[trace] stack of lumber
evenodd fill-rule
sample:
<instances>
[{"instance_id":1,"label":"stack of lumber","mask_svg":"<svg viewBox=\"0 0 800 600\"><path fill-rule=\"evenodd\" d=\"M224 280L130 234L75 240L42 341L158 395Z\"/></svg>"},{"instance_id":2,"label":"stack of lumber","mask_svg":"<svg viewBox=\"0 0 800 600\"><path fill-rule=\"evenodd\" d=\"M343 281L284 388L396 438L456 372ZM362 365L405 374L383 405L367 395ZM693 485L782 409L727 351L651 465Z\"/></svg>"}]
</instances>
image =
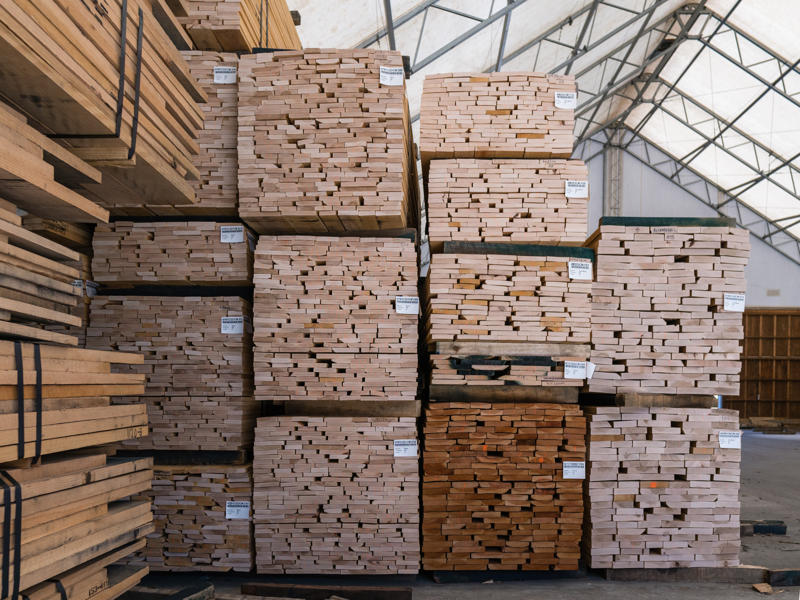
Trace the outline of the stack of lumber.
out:
<instances>
[{"instance_id":1,"label":"stack of lumber","mask_svg":"<svg viewBox=\"0 0 800 600\"><path fill-rule=\"evenodd\" d=\"M741 454L737 411L716 409L642 408L589 408L587 518L586 557L590 568L654 568L735 566L739 564L740 534L740 515L739 490Z\"/></svg>"},{"instance_id":2,"label":"stack of lumber","mask_svg":"<svg viewBox=\"0 0 800 600\"><path fill-rule=\"evenodd\" d=\"M575 77L537 73L497 72L484 74L446 73L427 75L423 85L420 112L420 151L424 169L431 159L458 158L570 158L573 146L574 111L570 108L557 108L555 102L556 93L575 94Z\"/></svg>"},{"instance_id":3,"label":"stack of lumber","mask_svg":"<svg viewBox=\"0 0 800 600\"><path fill-rule=\"evenodd\" d=\"M265 417L258 420L253 465L254 489L253 497L256 549L256 565L258 573L363 574L411 574L419 570L419 469L416 445L416 418Z\"/></svg>"},{"instance_id":4,"label":"stack of lumber","mask_svg":"<svg viewBox=\"0 0 800 600\"><path fill-rule=\"evenodd\" d=\"M96 296L91 302L91 321L87 333L87 345L94 348L136 351L144 354L144 364L126 365L120 369L126 373L147 374L147 383L143 393L119 394L115 401L125 404L147 404L151 429L148 438L127 442L126 447L191 450L231 450L251 444L256 408L252 396L252 334L249 321L250 303L238 297Z\"/></svg>"},{"instance_id":5,"label":"stack of lumber","mask_svg":"<svg viewBox=\"0 0 800 600\"><path fill-rule=\"evenodd\" d=\"M186 51L181 53L189 66L190 72L207 93L208 101L201 105L203 116L203 125L198 134L199 153L192 159L199 173L199 178L194 184L197 200L195 204L180 208L181 213L191 215L235 216L237 212L237 105L238 86L237 82L238 56L233 53Z\"/></svg>"},{"instance_id":6,"label":"stack of lumber","mask_svg":"<svg viewBox=\"0 0 800 600\"><path fill-rule=\"evenodd\" d=\"M30 231L72 249L83 251L92 247L93 226L89 224L75 223L55 219L39 217L29 214L22 217L22 225Z\"/></svg>"},{"instance_id":7,"label":"stack of lumber","mask_svg":"<svg viewBox=\"0 0 800 600\"><path fill-rule=\"evenodd\" d=\"M253 564L252 531L250 506L252 499L252 465L209 465L197 466L175 465L157 465L154 469L153 489L143 497L153 502L155 532L147 536L147 547L129 558L128 564L135 566L147 566L156 571L251 571Z\"/></svg>"},{"instance_id":8,"label":"stack of lumber","mask_svg":"<svg viewBox=\"0 0 800 600\"><path fill-rule=\"evenodd\" d=\"M429 238L433 251L440 251L443 243L449 241L511 242L559 244L568 242L582 244L586 238L588 211L588 193L575 193L567 189L568 182L585 182L589 175L584 162L575 160L471 159L432 160L427 178Z\"/></svg>"},{"instance_id":9,"label":"stack of lumber","mask_svg":"<svg viewBox=\"0 0 800 600\"><path fill-rule=\"evenodd\" d=\"M582 479L564 479L564 462L584 462L586 422L580 407L553 404L432 403L427 409L424 436L422 496L423 505L422 544L423 568L431 570L557 570L578 568L583 517Z\"/></svg>"},{"instance_id":10,"label":"stack of lumber","mask_svg":"<svg viewBox=\"0 0 800 600\"><path fill-rule=\"evenodd\" d=\"M742 313L746 286L744 271L749 257L749 234L728 219L648 219L603 217L598 230L587 242L597 253L597 272L592 291L592 361L598 368L589 384L591 392L624 392L737 395L739 388L741 342L743 335ZM725 297L730 294L740 295L739 311L725 309Z\"/></svg>"},{"instance_id":11,"label":"stack of lumber","mask_svg":"<svg viewBox=\"0 0 800 600\"><path fill-rule=\"evenodd\" d=\"M5 98L36 122L37 127L61 142L102 172L102 182L85 182L84 187L102 206L118 211L148 214L149 208L193 203L195 193L191 182L200 176L190 157L197 152L196 131L203 125L202 113L197 103L206 100L203 90L193 77L175 45L157 20L168 10L161 0L111 0L101 3L48 2L40 5L29 0L13 0L4 4L0 17L0 53L4 58L0 67L0 88Z\"/></svg>"},{"instance_id":12,"label":"stack of lumber","mask_svg":"<svg viewBox=\"0 0 800 600\"><path fill-rule=\"evenodd\" d=\"M166 0L170 7L197 47L202 50L249 51L257 47L280 49L300 49L302 46L291 15L285 0Z\"/></svg>"},{"instance_id":13,"label":"stack of lumber","mask_svg":"<svg viewBox=\"0 0 800 600\"><path fill-rule=\"evenodd\" d=\"M315 233L372 231L413 227L417 219L417 185L409 117L402 71L402 59L399 52L363 49L349 50L311 50L253 54L240 58L238 128L239 215L259 233ZM400 76L389 84L381 84L381 69L396 70Z\"/></svg>"},{"instance_id":14,"label":"stack of lumber","mask_svg":"<svg viewBox=\"0 0 800 600\"><path fill-rule=\"evenodd\" d=\"M89 446L140 438L147 435L147 414L144 405L110 406L110 395L139 394L144 391L144 376L132 373L111 373L112 366L134 366L143 363L142 356L118 352L103 352L65 347L19 343L20 361L16 357L18 342L0 341L0 359L4 365L4 376L0 391L0 429L4 430L0 447L0 462L32 457L38 454L50 454ZM18 385L22 380L24 398L21 403ZM20 406L24 415L24 429L20 429ZM37 393L37 383L41 379L41 393ZM39 369L36 360L37 347L40 359Z\"/></svg>"},{"instance_id":15,"label":"stack of lumber","mask_svg":"<svg viewBox=\"0 0 800 600\"><path fill-rule=\"evenodd\" d=\"M96 228L93 240L92 272L95 281L109 287L142 284L203 285L249 285L252 278L253 247L256 239L246 227L240 224L213 221L149 222L116 221Z\"/></svg>"},{"instance_id":16,"label":"stack of lumber","mask_svg":"<svg viewBox=\"0 0 800 600\"><path fill-rule=\"evenodd\" d=\"M255 258L254 277L256 399L284 401L295 400L415 400L417 388L418 314L398 314L398 297L417 297L417 268L414 241L403 238L372 238L292 236L260 236Z\"/></svg>"},{"instance_id":17,"label":"stack of lumber","mask_svg":"<svg viewBox=\"0 0 800 600\"><path fill-rule=\"evenodd\" d=\"M91 299L96 294L97 284L92 280L90 255L79 251L79 257L77 261L69 261L65 263L79 272L79 277L71 282L78 297L76 305L70 307L69 313L82 321L78 325L55 323L44 324L44 330L74 337L77 341L77 347L86 348L86 333L89 321L89 312Z\"/></svg>"},{"instance_id":18,"label":"stack of lumber","mask_svg":"<svg viewBox=\"0 0 800 600\"><path fill-rule=\"evenodd\" d=\"M7 552L4 556L3 598L17 597L5 585L18 579L18 588L24 596L33 599L58 598L57 589L63 587L62 598L71 591L79 595L67 597L91 597L112 598L139 581L147 572L146 568L132 569L122 572L109 572L106 567L138 546L137 541L153 529L149 502L124 500L149 488L152 475L150 459L114 460L101 453L76 456L47 457L34 466L6 469L0 473L6 491L0 500L4 508L0 540ZM104 586L116 590L112 595Z\"/></svg>"}]
</instances>

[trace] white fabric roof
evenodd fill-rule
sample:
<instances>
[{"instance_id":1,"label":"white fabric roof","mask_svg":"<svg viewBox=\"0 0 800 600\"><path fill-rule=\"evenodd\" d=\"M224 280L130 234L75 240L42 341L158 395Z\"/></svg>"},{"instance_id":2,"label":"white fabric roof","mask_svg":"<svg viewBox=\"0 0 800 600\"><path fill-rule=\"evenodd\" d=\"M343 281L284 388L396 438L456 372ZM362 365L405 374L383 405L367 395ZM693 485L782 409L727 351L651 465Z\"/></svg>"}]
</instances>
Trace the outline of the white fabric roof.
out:
<instances>
[{"instance_id":1,"label":"white fabric roof","mask_svg":"<svg viewBox=\"0 0 800 600\"><path fill-rule=\"evenodd\" d=\"M800 2L789 0L699 0L699 15L681 39L681 27L693 13L685 0L517 0L507 5L508 0L391 0L395 24L411 12L419 13L395 27L396 48L411 58L413 74L407 84L411 115L417 114L424 75L438 72L494 70L503 34L504 15L485 25L487 19L505 10L510 14L502 71L545 71L574 74L578 79L579 97L575 134L583 139L619 119L629 128L723 190L797 236L800 232L800 156L800 71L795 63L800 59L800 38L795 31L800 19ZM354 47L368 43L369 47L389 48L388 36L368 40L386 27L383 0L288 0L289 8L301 11L300 37L305 47ZM462 36L467 38L431 61L430 56ZM573 63L565 66L580 39L579 51ZM664 40L679 37L679 42L665 45Z\"/></svg>"}]
</instances>

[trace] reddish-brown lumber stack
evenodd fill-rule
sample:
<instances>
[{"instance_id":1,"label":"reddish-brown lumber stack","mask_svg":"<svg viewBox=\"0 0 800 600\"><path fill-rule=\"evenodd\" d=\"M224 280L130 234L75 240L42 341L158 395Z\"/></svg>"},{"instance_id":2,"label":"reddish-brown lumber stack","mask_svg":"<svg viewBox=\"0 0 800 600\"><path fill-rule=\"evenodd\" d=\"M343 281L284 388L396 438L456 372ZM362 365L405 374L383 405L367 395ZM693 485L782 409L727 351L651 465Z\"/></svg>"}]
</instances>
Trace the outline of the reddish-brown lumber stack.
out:
<instances>
[{"instance_id":1,"label":"reddish-brown lumber stack","mask_svg":"<svg viewBox=\"0 0 800 600\"><path fill-rule=\"evenodd\" d=\"M564 464L585 461L585 419L577 406L549 404L494 404L492 403L433 403L427 408L424 436L422 498L424 507L423 526L423 568L432 570L517 570L578 569L583 514L582 479L570 479L570 464L565 472Z\"/></svg>"},{"instance_id":2,"label":"reddish-brown lumber stack","mask_svg":"<svg viewBox=\"0 0 800 600\"><path fill-rule=\"evenodd\" d=\"M582 161L573 160L467 159L431 160L427 181L428 199L429 236L433 251L439 251L443 242L457 241L511 242L556 244L567 242L582 244L586 238L588 210L588 189L574 189L572 182L585 182L588 177L588 170Z\"/></svg>"},{"instance_id":3,"label":"reddish-brown lumber stack","mask_svg":"<svg viewBox=\"0 0 800 600\"><path fill-rule=\"evenodd\" d=\"M740 534L740 505L738 496L740 476L741 444L737 411L716 409L644 408L589 408L587 511L586 557L590 568L654 568L735 566L739 564Z\"/></svg>"},{"instance_id":4,"label":"reddish-brown lumber stack","mask_svg":"<svg viewBox=\"0 0 800 600\"><path fill-rule=\"evenodd\" d=\"M240 63L238 125L239 215L259 233L315 233L396 229L415 225L417 207L415 166L400 52L364 49L352 50L303 50L242 56ZM398 72L400 77L390 85L382 84L380 70L385 67Z\"/></svg>"},{"instance_id":5,"label":"reddish-brown lumber stack","mask_svg":"<svg viewBox=\"0 0 800 600\"><path fill-rule=\"evenodd\" d=\"M649 219L603 218L599 229L587 243L596 249L597 275L592 290L592 362L598 366L588 388L594 392L633 392L679 394L737 394L739 387L741 341L743 337L742 315L746 285L744 271L749 255L749 233L726 219Z\"/></svg>"},{"instance_id":6,"label":"reddish-brown lumber stack","mask_svg":"<svg viewBox=\"0 0 800 600\"><path fill-rule=\"evenodd\" d=\"M258 422L254 452L254 486L253 501L256 547L256 565L259 573L410 574L419 570L419 473L416 418L263 417Z\"/></svg>"}]
</instances>

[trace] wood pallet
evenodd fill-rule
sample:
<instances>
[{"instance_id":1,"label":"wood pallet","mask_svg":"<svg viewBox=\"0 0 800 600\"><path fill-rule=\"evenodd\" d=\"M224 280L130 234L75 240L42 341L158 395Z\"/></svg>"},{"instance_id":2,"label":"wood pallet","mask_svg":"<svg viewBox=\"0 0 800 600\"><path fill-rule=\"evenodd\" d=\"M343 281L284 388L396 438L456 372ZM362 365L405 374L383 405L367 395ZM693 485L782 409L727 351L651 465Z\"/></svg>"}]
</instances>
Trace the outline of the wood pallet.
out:
<instances>
[{"instance_id":1,"label":"wood pallet","mask_svg":"<svg viewBox=\"0 0 800 600\"><path fill-rule=\"evenodd\" d=\"M85 182L86 195L106 209L147 213L146 205L176 205L194 202L194 190L190 181L200 176L190 157L197 152L196 132L202 125L202 114L197 103L207 99L201 87L195 82L173 42L160 24L167 9L161 0L110 0L101 5L61 0L40 5L30 0L16 0L5 4L0 12L0 52L4 57L0 72L0 87L5 98L33 119L37 126L102 172L102 183ZM124 48L125 70L121 79L120 53ZM125 41L120 38L124 26Z\"/></svg>"},{"instance_id":2,"label":"wood pallet","mask_svg":"<svg viewBox=\"0 0 800 600\"><path fill-rule=\"evenodd\" d=\"M430 248L437 253L447 241L567 244L582 245L586 238L589 199L588 184L588 171L584 163L576 160L466 159L432 160L427 180L429 232ZM586 183L586 190L573 191L569 182Z\"/></svg>"},{"instance_id":3,"label":"wood pallet","mask_svg":"<svg viewBox=\"0 0 800 600\"><path fill-rule=\"evenodd\" d=\"M345 50L308 50L248 55L240 59L238 124L239 216L260 233L287 233L310 234L388 230L416 226L418 209L416 168L404 82L401 77L397 86L380 84L380 68L403 69L401 53L367 49Z\"/></svg>"},{"instance_id":4,"label":"wood pallet","mask_svg":"<svg viewBox=\"0 0 800 600\"><path fill-rule=\"evenodd\" d=\"M117 394L114 402L125 404L147 404L151 430L148 438L126 442L125 447L142 449L233 450L251 443L257 406L252 397L252 333L249 323L250 303L238 297L96 296L91 302L91 322L87 332L87 344L94 348L137 351L144 354L144 364L124 366L121 370L127 373L147 374L147 382L143 393Z\"/></svg>"},{"instance_id":5,"label":"wood pallet","mask_svg":"<svg viewBox=\"0 0 800 600\"><path fill-rule=\"evenodd\" d=\"M423 568L431 570L573 570L578 568L583 512L582 479L564 479L563 463L585 461L585 419L579 407L551 404L501 404L452 402L430 404L425 411L422 496Z\"/></svg>"},{"instance_id":6,"label":"wood pallet","mask_svg":"<svg viewBox=\"0 0 800 600\"><path fill-rule=\"evenodd\" d=\"M749 255L749 233L726 219L635 219L603 217L597 232L586 242L597 254L596 279L592 288L592 361L598 368L589 383L589 392L624 392L683 394L738 394L741 366L742 312L725 310L725 294L740 294L743 302L746 285L744 271Z\"/></svg>"},{"instance_id":7,"label":"wood pallet","mask_svg":"<svg viewBox=\"0 0 800 600\"><path fill-rule=\"evenodd\" d=\"M572 108L558 108L555 104L555 93L576 93L575 77L537 73L446 73L426 75L423 85L420 112L420 152L425 174L431 159L457 158L570 158L573 146L574 112Z\"/></svg>"},{"instance_id":8,"label":"wood pallet","mask_svg":"<svg viewBox=\"0 0 800 600\"><path fill-rule=\"evenodd\" d=\"M155 532L147 536L147 546L127 560L127 564L134 566L146 566L155 571L237 571L250 572L253 567L253 544L251 510L252 494L252 465L159 465L154 468L153 489L137 499L152 500Z\"/></svg>"},{"instance_id":9,"label":"wood pallet","mask_svg":"<svg viewBox=\"0 0 800 600\"><path fill-rule=\"evenodd\" d=\"M240 223L211 221L145 222L116 221L110 224L97 227L93 239L92 275L95 281L107 287L128 287L139 284L178 285L227 285L248 286L252 280L252 268L255 237L248 228Z\"/></svg>"},{"instance_id":10,"label":"wood pallet","mask_svg":"<svg viewBox=\"0 0 800 600\"><path fill-rule=\"evenodd\" d=\"M257 47L266 47L278 49L300 49L302 46L291 15L285 0L166 0L179 21L184 27L198 49L210 51L243 51L248 52Z\"/></svg>"},{"instance_id":11,"label":"wood pallet","mask_svg":"<svg viewBox=\"0 0 800 600\"><path fill-rule=\"evenodd\" d=\"M589 420L586 502L587 534L584 544L586 562L590 568L624 569L629 568L726 567L739 565L740 533L740 515L739 490L741 449L722 447L720 435L739 435L738 412L729 410L715 409L599 407L586 409Z\"/></svg>"},{"instance_id":12,"label":"wood pallet","mask_svg":"<svg viewBox=\"0 0 800 600\"><path fill-rule=\"evenodd\" d=\"M152 530L152 516L148 502L122 501L127 497L149 488L152 474L150 459L130 460L107 460L106 454L88 454L74 457L45 458L42 463L30 467L9 469L2 472L3 482L12 492L3 496L2 502L6 509L2 518L2 542L13 546L7 556L14 578L19 580L19 589L25 590L82 565L81 576L91 579L88 572L95 569L85 563L135 541ZM73 586L86 580L70 574L65 579ZM102 583L104 574L100 568L93 576ZM49 599L48 589L37 589ZM9 593L3 599L14 597Z\"/></svg>"},{"instance_id":13,"label":"wood pallet","mask_svg":"<svg viewBox=\"0 0 800 600\"><path fill-rule=\"evenodd\" d=\"M413 574L419 570L419 464L416 450L408 456L395 456L396 440L417 441L416 418L330 417L265 417L258 420L253 463L254 484L253 503L255 528L256 566L258 573L332 574Z\"/></svg>"}]
</instances>

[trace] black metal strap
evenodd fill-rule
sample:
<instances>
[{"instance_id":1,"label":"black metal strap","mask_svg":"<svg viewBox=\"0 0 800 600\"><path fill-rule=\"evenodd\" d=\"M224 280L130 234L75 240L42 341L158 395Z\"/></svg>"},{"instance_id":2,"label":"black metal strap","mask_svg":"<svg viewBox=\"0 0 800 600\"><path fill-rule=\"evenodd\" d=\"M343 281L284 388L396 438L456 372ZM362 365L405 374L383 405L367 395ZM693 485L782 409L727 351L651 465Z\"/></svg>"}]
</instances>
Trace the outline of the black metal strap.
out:
<instances>
[{"instance_id":1,"label":"black metal strap","mask_svg":"<svg viewBox=\"0 0 800 600\"><path fill-rule=\"evenodd\" d=\"M13 579L11 585L11 599L15 600L19 598L21 572L21 540L22 518L22 492L20 484L6 471L0 471L0 484L3 488L4 494L4 523L3 528L4 540L3 545L4 555L2 563L3 571L2 577L3 581L2 585L4 597L8 596L8 581L11 569L9 554L10 523L11 501L10 487L14 487L14 496L13 501L16 505L14 520L14 552Z\"/></svg>"},{"instance_id":2,"label":"black metal strap","mask_svg":"<svg viewBox=\"0 0 800 600\"><path fill-rule=\"evenodd\" d=\"M22 355L22 347L19 341L14 341L15 363L17 374L17 396L18 434L17 449L18 459L24 458L25 452L25 410L24 387L24 367Z\"/></svg>"},{"instance_id":3,"label":"black metal strap","mask_svg":"<svg viewBox=\"0 0 800 600\"><path fill-rule=\"evenodd\" d=\"M49 581L55 584L56 588L59 593L62 600L68 600L68 596L65 588L62 582L58 579L51 579Z\"/></svg>"},{"instance_id":4,"label":"black metal strap","mask_svg":"<svg viewBox=\"0 0 800 600\"><path fill-rule=\"evenodd\" d=\"M34 366L36 373L35 396L34 400L36 416L35 445L35 449L34 462L38 462L41 457L42 448L43 404L43 379L40 344L36 343L33 345L34 359Z\"/></svg>"},{"instance_id":5,"label":"black metal strap","mask_svg":"<svg viewBox=\"0 0 800 600\"><path fill-rule=\"evenodd\" d=\"M4 516L2 530L2 558L1 571L2 585L0 585L0 597L4 598L8 597L10 569L10 548L11 532L10 528L11 520L11 491L9 486L4 479L0 478L0 485L3 495L3 512Z\"/></svg>"},{"instance_id":6,"label":"black metal strap","mask_svg":"<svg viewBox=\"0 0 800 600\"><path fill-rule=\"evenodd\" d=\"M137 67L134 85L134 109L131 130L131 143L128 154L128 160L132 159L135 153L137 139L139 115L142 62L143 48L143 40L144 18L142 8L139 8L138 14L139 16L139 25L137 39L137 60L136 67Z\"/></svg>"}]
</instances>

